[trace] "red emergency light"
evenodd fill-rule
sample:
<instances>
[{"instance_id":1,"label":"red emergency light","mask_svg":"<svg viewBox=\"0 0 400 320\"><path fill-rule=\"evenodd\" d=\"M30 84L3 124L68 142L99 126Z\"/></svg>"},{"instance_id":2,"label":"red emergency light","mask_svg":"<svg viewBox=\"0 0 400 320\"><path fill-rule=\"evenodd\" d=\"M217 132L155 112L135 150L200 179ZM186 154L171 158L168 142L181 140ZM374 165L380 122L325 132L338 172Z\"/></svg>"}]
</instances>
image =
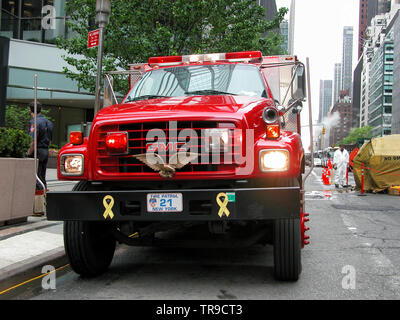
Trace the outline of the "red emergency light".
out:
<instances>
[{"instance_id":1,"label":"red emergency light","mask_svg":"<svg viewBox=\"0 0 400 320\"><path fill-rule=\"evenodd\" d=\"M252 62L262 62L262 53L259 51L245 51L243 52L220 53L204 54L193 55L177 56L173 56L153 57L149 58L149 65L165 65L163 66L172 65L176 65L182 63L191 63L214 62L219 61Z\"/></svg>"},{"instance_id":2,"label":"red emergency light","mask_svg":"<svg viewBox=\"0 0 400 320\"><path fill-rule=\"evenodd\" d=\"M227 53L226 52L225 57L227 60L246 59L254 59L258 58L261 59L262 57L262 53L259 51L246 51L244 52L235 52Z\"/></svg>"},{"instance_id":3,"label":"red emergency light","mask_svg":"<svg viewBox=\"0 0 400 320\"><path fill-rule=\"evenodd\" d=\"M126 132L116 132L114 133L109 133L106 138L106 144L107 150L109 153L116 154L127 154L128 152L128 136Z\"/></svg>"},{"instance_id":4,"label":"red emergency light","mask_svg":"<svg viewBox=\"0 0 400 320\"><path fill-rule=\"evenodd\" d=\"M178 63L182 62L182 56L163 56L161 57L153 57L149 58L149 64L165 64L174 63Z\"/></svg>"}]
</instances>

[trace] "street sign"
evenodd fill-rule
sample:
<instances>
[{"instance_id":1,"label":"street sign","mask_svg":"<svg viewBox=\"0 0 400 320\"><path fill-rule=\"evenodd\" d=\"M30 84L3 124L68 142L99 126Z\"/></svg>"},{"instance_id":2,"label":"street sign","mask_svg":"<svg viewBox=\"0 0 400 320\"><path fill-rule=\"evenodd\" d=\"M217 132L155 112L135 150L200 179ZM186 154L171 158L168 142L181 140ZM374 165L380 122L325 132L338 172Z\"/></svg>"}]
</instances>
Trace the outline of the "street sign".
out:
<instances>
[{"instance_id":1,"label":"street sign","mask_svg":"<svg viewBox=\"0 0 400 320\"><path fill-rule=\"evenodd\" d=\"M88 34L88 48L90 48L95 47L99 45L99 38L100 30L98 29L91 31Z\"/></svg>"}]
</instances>

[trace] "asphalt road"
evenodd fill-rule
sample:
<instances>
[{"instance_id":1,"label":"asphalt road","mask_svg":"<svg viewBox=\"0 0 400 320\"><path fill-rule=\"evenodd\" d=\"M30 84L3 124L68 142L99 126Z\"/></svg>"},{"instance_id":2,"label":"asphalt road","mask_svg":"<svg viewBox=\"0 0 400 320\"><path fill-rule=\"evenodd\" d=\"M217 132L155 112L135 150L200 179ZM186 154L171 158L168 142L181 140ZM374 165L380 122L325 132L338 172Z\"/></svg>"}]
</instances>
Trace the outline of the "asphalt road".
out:
<instances>
[{"instance_id":1,"label":"asphalt road","mask_svg":"<svg viewBox=\"0 0 400 320\"><path fill-rule=\"evenodd\" d=\"M120 245L109 270L106 274L94 279L82 279L67 267L57 273L56 290L44 290L41 286L41 280L34 281L13 291L8 297L15 299L121 299L258 299L400 299L400 198L382 194L360 197L356 191L337 191L331 186L323 186L320 177L321 170L317 168L306 184L306 211L310 213L309 232L311 243L302 252L303 271L300 280L294 283L287 283L275 281L272 274L273 261L272 246L235 250L220 249L216 250L139 248Z\"/></svg>"}]
</instances>

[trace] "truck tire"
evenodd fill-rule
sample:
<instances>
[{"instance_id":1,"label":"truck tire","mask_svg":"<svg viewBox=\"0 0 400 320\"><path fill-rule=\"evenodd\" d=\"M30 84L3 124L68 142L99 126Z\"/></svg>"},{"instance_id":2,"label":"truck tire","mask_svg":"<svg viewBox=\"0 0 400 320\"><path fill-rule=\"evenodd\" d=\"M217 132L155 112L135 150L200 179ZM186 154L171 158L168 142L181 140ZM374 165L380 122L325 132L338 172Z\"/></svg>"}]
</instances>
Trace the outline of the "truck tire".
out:
<instances>
[{"instance_id":1,"label":"truck tire","mask_svg":"<svg viewBox=\"0 0 400 320\"><path fill-rule=\"evenodd\" d=\"M290 281L297 281L301 272L301 234L300 219L279 219L274 222L274 275L277 280Z\"/></svg>"},{"instance_id":2,"label":"truck tire","mask_svg":"<svg viewBox=\"0 0 400 320\"><path fill-rule=\"evenodd\" d=\"M115 251L116 241L108 231L105 223L86 221L64 221L64 244L66 253L69 259L70 264L73 270L80 275L86 277L93 277L99 275L107 270L112 260ZM73 191L82 191L87 189L87 183L83 181L74 186Z\"/></svg>"}]
</instances>

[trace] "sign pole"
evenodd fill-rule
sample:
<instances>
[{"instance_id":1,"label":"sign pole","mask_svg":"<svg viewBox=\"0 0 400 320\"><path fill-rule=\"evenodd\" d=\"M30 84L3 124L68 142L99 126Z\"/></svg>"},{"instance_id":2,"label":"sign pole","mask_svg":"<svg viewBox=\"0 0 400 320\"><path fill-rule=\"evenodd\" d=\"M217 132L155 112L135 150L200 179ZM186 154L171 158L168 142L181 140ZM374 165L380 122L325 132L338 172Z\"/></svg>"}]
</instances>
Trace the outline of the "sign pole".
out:
<instances>
[{"instance_id":1,"label":"sign pole","mask_svg":"<svg viewBox=\"0 0 400 320\"><path fill-rule=\"evenodd\" d=\"M104 33L104 29L103 27L99 27L99 43L98 47L97 64L96 84L95 105L94 112L95 116L100 109L101 99L101 83L102 65L103 49Z\"/></svg>"},{"instance_id":2,"label":"sign pole","mask_svg":"<svg viewBox=\"0 0 400 320\"><path fill-rule=\"evenodd\" d=\"M109 21L111 10L111 4L110 0L96 0L96 22L99 27L99 40L97 62L96 87L95 92L95 98L94 114L95 116L100 109L101 99L101 87L102 65L102 61L104 41L104 30Z\"/></svg>"}]
</instances>

